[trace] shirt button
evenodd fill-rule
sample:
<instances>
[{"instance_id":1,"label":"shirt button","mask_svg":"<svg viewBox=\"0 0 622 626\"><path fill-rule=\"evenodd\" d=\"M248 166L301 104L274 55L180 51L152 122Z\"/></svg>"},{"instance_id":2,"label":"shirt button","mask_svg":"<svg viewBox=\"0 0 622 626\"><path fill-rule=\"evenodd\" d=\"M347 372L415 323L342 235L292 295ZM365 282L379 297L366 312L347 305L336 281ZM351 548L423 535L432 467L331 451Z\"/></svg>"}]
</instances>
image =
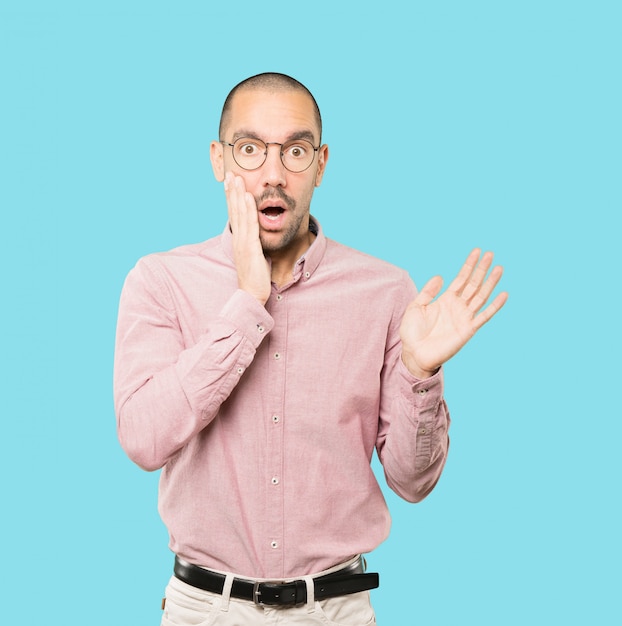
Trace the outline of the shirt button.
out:
<instances>
[{"instance_id":1,"label":"shirt button","mask_svg":"<svg viewBox=\"0 0 622 626\"><path fill-rule=\"evenodd\" d=\"M272 418L273 423L277 424L280 420L279 416L277 415L273 415Z\"/></svg>"},{"instance_id":2,"label":"shirt button","mask_svg":"<svg viewBox=\"0 0 622 626\"><path fill-rule=\"evenodd\" d=\"M264 327L262 325L258 325L257 328L257 329L259 333L263 333L264 331Z\"/></svg>"},{"instance_id":3,"label":"shirt button","mask_svg":"<svg viewBox=\"0 0 622 626\"><path fill-rule=\"evenodd\" d=\"M279 478L275 476L271 479L271 483L274 485L278 485L279 483Z\"/></svg>"},{"instance_id":4,"label":"shirt button","mask_svg":"<svg viewBox=\"0 0 622 626\"><path fill-rule=\"evenodd\" d=\"M420 389L418 392L419 395L425 395L428 391L428 389Z\"/></svg>"},{"instance_id":5,"label":"shirt button","mask_svg":"<svg viewBox=\"0 0 622 626\"><path fill-rule=\"evenodd\" d=\"M279 360L281 358L281 354L277 352L277 353L274 354L274 358L277 360Z\"/></svg>"},{"instance_id":6,"label":"shirt button","mask_svg":"<svg viewBox=\"0 0 622 626\"><path fill-rule=\"evenodd\" d=\"M244 369L242 367L238 367L237 369L237 373L241 375L242 373L243 375Z\"/></svg>"},{"instance_id":7,"label":"shirt button","mask_svg":"<svg viewBox=\"0 0 622 626\"><path fill-rule=\"evenodd\" d=\"M276 301L281 301L283 297L281 294L277 294L276 298L278 300Z\"/></svg>"},{"instance_id":8,"label":"shirt button","mask_svg":"<svg viewBox=\"0 0 622 626\"><path fill-rule=\"evenodd\" d=\"M277 541L272 541L271 544L270 543L272 549L277 549L279 545Z\"/></svg>"},{"instance_id":9,"label":"shirt button","mask_svg":"<svg viewBox=\"0 0 622 626\"><path fill-rule=\"evenodd\" d=\"M427 429L425 428L421 428L419 431L420 434L425 435L427 433Z\"/></svg>"},{"instance_id":10,"label":"shirt button","mask_svg":"<svg viewBox=\"0 0 622 626\"><path fill-rule=\"evenodd\" d=\"M310 272L306 271L304 275L307 280L310 276Z\"/></svg>"}]
</instances>

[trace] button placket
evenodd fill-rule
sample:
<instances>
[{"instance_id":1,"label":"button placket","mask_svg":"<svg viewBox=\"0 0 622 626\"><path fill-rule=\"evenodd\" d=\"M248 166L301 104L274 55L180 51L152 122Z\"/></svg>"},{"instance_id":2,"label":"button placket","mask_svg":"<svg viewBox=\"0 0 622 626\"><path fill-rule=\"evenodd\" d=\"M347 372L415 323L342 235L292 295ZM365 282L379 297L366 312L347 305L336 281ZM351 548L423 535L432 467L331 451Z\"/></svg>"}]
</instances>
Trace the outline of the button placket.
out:
<instances>
[{"instance_id":1,"label":"button placket","mask_svg":"<svg viewBox=\"0 0 622 626\"><path fill-rule=\"evenodd\" d=\"M283 548L282 521L284 502L282 485L283 477L284 440L283 424L285 387L285 358L287 347L287 330L288 298L282 293L274 292L268 310L274 321L274 325L266 338L268 342L267 362L268 374L271 384L267 394L266 417L269 426L266 433L266 463L264 469L266 517L266 531L265 540L267 565L276 570L282 568Z\"/></svg>"}]
</instances>

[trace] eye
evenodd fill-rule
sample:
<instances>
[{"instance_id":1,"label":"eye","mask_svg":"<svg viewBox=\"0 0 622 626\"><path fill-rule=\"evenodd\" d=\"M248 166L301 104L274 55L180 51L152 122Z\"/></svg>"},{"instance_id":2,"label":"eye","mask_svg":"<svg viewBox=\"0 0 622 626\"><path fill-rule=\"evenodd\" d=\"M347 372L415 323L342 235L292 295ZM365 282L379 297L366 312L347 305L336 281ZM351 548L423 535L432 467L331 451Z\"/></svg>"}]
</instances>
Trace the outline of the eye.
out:
<instances>
[{"instance_id":1,"label":"eye","mask_svg":"<svg viewBox=\"0 0 622 626\"><path fill-rule=\"evenodd\" d=\"M237 142L235 148L238 154L245 157L250 157L257 156L265 152L265 146L255 141L248 139L244 139Z\"/></svg>"},{"instance_id":2,"label":"eye","mask_svg":"<svg viewBox=\"0 0 622 626\"><path fill-rule=\"evenodd\" d=\"M294 159L299 159L304 158L308 154L309 148L305 145L301 143L296 143L285 146L283 149L284 154Z\"/></svg>"}]
</instances>

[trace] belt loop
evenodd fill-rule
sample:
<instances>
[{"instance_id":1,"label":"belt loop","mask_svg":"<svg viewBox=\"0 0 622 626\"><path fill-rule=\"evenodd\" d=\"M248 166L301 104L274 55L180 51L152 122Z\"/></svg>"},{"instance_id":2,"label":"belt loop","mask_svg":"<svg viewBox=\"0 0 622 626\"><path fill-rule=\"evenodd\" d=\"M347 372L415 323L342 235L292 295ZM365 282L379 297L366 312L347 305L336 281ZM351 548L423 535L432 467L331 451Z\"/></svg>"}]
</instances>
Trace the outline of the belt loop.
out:
<instances>
[{"instance_id":1,"label":"belt loop","mask_svg":"<svg viewBox=\"0 0 622 626\"><path fill-rule=\"evenodd\" d=\"M221 601L220 610L223 612L228 612L231 592L232 587L234 579L234 575L231 573L227 573L226 576L221 596Z\"/></svg>"},{"instance_id":2,"label":"belt loop","mask_svg":"<svg viewBox=\"0 0 622 626\"><path fill-rule=\"evenodd\" d=\"M314 580L312 576L304 576L303 579L305 581L307 590L307 600L306 605L307 613L311 614L315 612L315 599L314 595L315 585Z\"/></svg>"}]
</instances>

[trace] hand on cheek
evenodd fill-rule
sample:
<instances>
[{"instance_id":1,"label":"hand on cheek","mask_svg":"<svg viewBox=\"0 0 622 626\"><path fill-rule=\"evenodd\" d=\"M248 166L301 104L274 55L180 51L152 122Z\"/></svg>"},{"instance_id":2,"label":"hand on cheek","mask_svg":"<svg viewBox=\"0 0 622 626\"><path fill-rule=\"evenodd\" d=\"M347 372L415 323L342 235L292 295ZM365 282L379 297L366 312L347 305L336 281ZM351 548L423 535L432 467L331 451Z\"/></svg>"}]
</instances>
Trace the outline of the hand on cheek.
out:
<instances>
[{"instance_id":1,"label":"hand on cheek","mask_svg":"<svg viewBox=\"0 0 622 626\"><path fill-rule=\"evenodd\" d=\"M254 296L261 304L265 304L269 297L271 289L271 281L269 265L264 255L259 235L259 227L256 203L251 193L247 192L243 178L228 171L225 175L224 184L232 235L234 258L238 276L238 283L239 287Z\"/></svg>"}]
</instances>

